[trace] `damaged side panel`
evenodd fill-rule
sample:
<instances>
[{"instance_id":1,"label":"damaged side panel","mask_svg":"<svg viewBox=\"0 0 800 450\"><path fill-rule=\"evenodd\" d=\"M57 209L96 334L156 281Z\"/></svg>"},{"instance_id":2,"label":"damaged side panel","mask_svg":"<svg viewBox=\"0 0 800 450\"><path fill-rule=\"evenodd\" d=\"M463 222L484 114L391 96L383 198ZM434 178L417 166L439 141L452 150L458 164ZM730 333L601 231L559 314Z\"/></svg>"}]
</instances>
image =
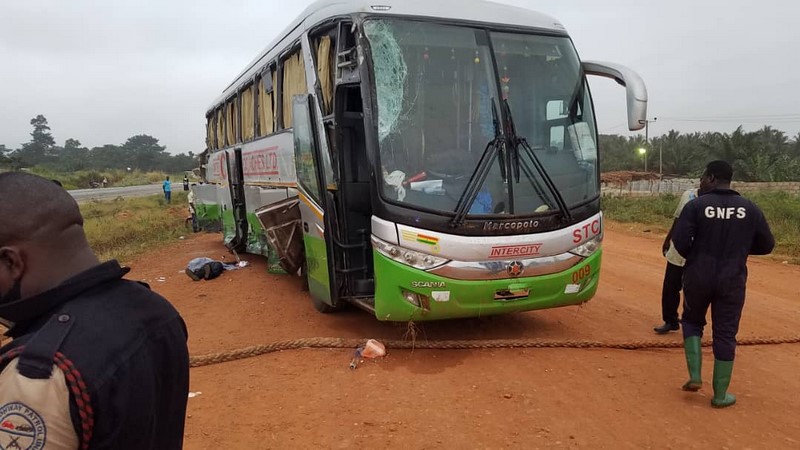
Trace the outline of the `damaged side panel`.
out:
<instances>
[{"instance_id":1,"label":"damaged side panel","mask_svg":"<svg viewBox=\"0 0 800 450\"><path fill-rule=\"evenodd\" d=\"M278 256L280 265L286 272L295 274L302 268L305 260L303 246L303 232L301 226L301 216L299 206L300 200L296 197L292 197L285 200L270 204L256 210L255 214L262 225L269 245Z\"/></svg>"}]
</instances>

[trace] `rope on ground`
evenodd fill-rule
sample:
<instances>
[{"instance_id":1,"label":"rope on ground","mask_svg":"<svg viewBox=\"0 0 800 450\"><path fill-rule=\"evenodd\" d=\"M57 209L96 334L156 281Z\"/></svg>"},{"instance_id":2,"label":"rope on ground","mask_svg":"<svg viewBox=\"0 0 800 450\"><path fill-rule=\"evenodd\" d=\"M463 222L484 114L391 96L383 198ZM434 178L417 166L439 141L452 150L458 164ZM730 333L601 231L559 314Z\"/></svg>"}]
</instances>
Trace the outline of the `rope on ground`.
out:
<instances>
[{"instance_id":1,"label":"rope on ground","mask_svg":"<svg viewBox=\"0 0 800 450\"><path fill-rule=\"evenodd\" d=\"M491 349L514 348L568 348L587 349L594 348L635 350L640 349L658 349L683 348L683 341L647 340L612 342L577 340L502 339L500 340L453 340L425 341L397 340L381 341L387 349ZM278 351L311 348L340 349L354 349L365 344L366 339L326 338L301 338L247 347L233 350L189 357L191 367L199 367L249 358ZM755 345L800 344L800 336L783 338L773 338L753 337L738 339L737 344L742 346ZM705 340L702 346L711 346L711 340Z\"/></svg>"}]
</instances>

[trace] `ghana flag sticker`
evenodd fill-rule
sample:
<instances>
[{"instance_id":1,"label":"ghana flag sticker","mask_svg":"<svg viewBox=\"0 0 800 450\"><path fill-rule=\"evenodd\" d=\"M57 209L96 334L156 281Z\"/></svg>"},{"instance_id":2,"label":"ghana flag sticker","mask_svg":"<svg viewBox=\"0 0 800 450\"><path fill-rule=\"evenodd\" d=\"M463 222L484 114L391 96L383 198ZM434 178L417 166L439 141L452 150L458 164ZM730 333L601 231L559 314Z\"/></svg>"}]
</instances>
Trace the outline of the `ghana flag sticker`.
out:
<instances>
[{"instance_id":1,"label":"ghana flag sticker","mask_svg":"<svg viewBox=\"0 0 800 450\"><path fill-rule=\"evenodd\" d=\"M439 238L431 236L416 233L409 231L403 231L402 234L404 240L416 242L432 246L437 246L439 242Z\"/></svg>"}]
</instances>

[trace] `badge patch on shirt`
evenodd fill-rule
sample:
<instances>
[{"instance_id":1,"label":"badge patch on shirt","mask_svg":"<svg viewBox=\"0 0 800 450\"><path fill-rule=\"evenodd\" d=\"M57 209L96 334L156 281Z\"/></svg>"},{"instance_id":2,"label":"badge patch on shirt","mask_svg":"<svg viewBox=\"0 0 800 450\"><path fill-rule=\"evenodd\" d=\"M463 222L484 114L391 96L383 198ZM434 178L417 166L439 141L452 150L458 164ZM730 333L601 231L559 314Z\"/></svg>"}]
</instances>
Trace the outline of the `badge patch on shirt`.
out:
<instances>
[{"instance_id":1,"label":"badge patch on shirt","mask_svg":"<svg viewBox=\"0 0 800 450\"><path fill-rule=\"evenodd\" d=\"M40 415L35 411L24 404L19 402L11 402L0 407L0 448L5 449L18 449L43 450L46 442L46 426Z\"/></svg>"}]
</instances>

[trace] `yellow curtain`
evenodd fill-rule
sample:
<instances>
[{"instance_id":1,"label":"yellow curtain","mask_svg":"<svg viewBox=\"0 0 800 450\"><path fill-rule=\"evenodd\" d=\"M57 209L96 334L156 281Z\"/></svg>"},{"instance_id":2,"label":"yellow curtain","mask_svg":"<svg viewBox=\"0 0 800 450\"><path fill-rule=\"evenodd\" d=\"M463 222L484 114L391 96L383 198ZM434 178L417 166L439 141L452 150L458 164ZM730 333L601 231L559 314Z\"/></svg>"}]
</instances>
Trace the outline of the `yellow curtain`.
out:
<instances>
[{"instance_id":1,"label":"yellow curtain","mask_svg":"<svg viewBox=\"0 0 800 450\"><path fill-rule=\"evenodd\" d=\"M241 104L242 116L242 141L248 141L254 138L255 134L253 86L251 85L241 92L242 106Z\"/></svg>"},{"instance_id":2,"label":"yellow curtain","mask_svg":"<svg viewBox=\"0 0 800 450\"><path fill-rule=\"evenodd\" d=\"M227 103L225 115L226 115L226 141L227 145L233 145L236 141L236 135L235 131L237 122L236 117L236 108L234 103L235 99L233 99Z\"/></svg>"},{"instance_id":3,"label":"yellow curtain","mask_svg":"<svg viewBox=\"0 0 800 450\"><path fill-rule=\"evenodd\" d=\"M240 106L238 102L239 98L238 97L232 100L233 114L233 143L241 142L241 123Z\"/></svg>"},{"instance_id":4,"label":"yellow curtain","mask_svg":"<svg viewBox=\"0 0 800 450\"><path fill-rule=\"evenodd\" d=\"M283 109L283 122L284 128L292 128L292 100L293 96L307 93L304 61L302 57L302 52L298 51L284 61L283 84L283 93L282 97Z\"/></svg>"},{"instance_id":5,"label":"yellow curtain","mask_svg":"<svg viewBox=\"0 0 800 450\"><path fill-rule=\"evenodd\" d=\"M260 79L257 87L258 91L259 109L258 114L260 125L260 135L265 136L274 133L274 101L273 103L274 90L269 92L266 91L263 81ZM273 88L275 87L276 75L273 71L271 74ZM266 76L270 76L268 73Z\"/></svg>"},{"instance_id":6,"label":"yellow curtain","mask_svg":"<svg viewBox=\"0 0 800 450\"><path fill-rule=\"evenodd\" d=\"M332 113L332 104L333 88L331 52L331 38L328 36L323 36L319 42L317 52L317 71L323 98L323 113L326 115Z\"/></svg>"},{"instance_id":7,"label":"yellow curtain","mask_svg":"<svg viewBox=\"0 0 800 450\"><path fill-rule=\"evenodd\" d=\"M224 128L223 109L221 108L217 111L216 118L216 148L224 148L226 145L225 139Z\"/></svg>"},{"instance_id":8,"label":"yellow curtain","mask_svg":"<svg viewBox=\"0 0 800 450\"><path fill-rule=\"evenodd\" d=\"M213 115L210 115L207 119L207 148L211 149L215 149L214 130Z\"/></svg>"}]
</instances>

